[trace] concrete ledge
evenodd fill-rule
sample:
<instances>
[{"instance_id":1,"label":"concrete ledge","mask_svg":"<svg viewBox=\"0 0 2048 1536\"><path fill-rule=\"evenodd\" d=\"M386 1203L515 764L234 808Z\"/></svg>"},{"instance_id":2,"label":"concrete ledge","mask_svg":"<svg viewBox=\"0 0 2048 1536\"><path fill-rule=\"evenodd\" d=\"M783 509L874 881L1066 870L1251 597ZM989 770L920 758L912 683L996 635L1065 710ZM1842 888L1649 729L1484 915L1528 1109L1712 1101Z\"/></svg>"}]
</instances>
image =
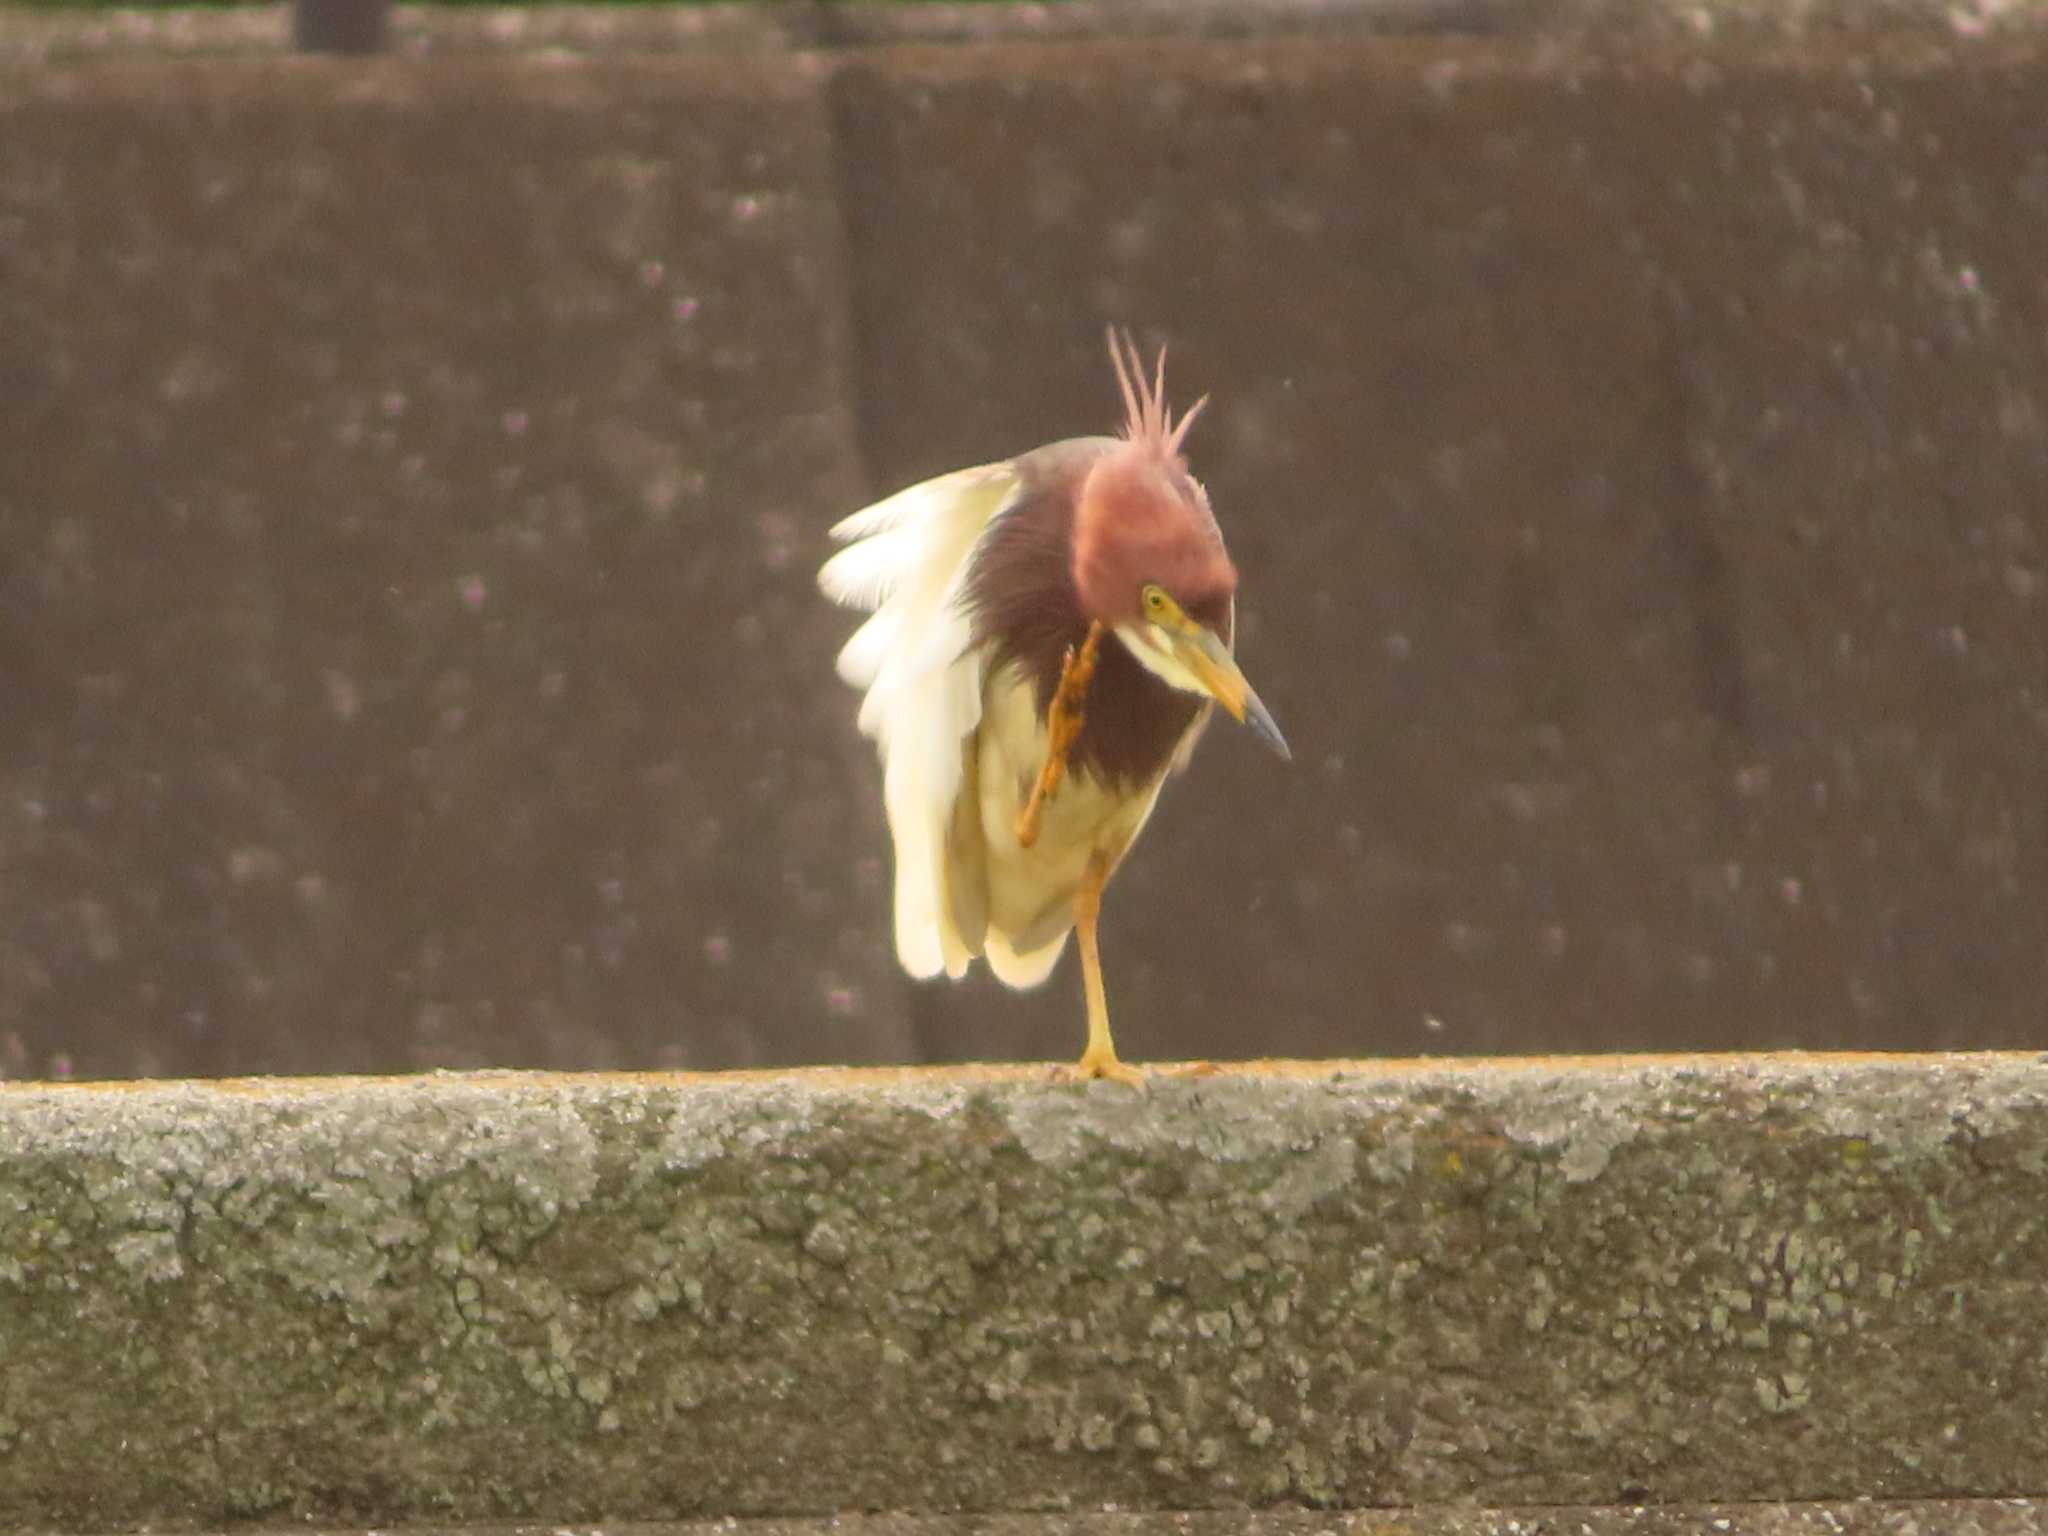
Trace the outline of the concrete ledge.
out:
<instances>
[{"instance_id":1,"label":"concrete ledge","mask_svg":"<svg viewBox=\"0 0 2048 1536\"><path fill-rule=\"evenodd\" d=\"M1879 1502L1858 1500L1788 1505L1626 1506L1545 1506L1506 1510L1440 1506L1424 1509L1379 1509L1347 1515L1292 1510L995 1515L974 1518L973 1536L1730 1536L1924 1536L2035 1536L2048 1527L2048 1507L2032 1500ZM874 1515L608 1526L587 1536L830 1536L956 1536L963 1526L958 1516ZM471 1526L374 1531L367 1536L586 1536L544 1526ZM274 1536L253 1530L246 1536Z\"/></svg>"},{"instance_id":2,"label":"concrete ledge","mask_svg":"<svg viewBox=\"0 0 2048 1536\"><path fill-rule=\"evenodd\" d=\"M201 1523L259 1516L325 1520L642 1518L854 1509L1142 1509L1284 1501L1348 1505L2010 1497L2048 1492L2039 1449L2048 1409L2048 1064L2030 1054L1885 1058L1751 1057L1248 1068L1129 1092L1048 1084L1035 1069L688 1077L484 1077L0 1088L0 1526Z\"/></svg>"}]
</instances>

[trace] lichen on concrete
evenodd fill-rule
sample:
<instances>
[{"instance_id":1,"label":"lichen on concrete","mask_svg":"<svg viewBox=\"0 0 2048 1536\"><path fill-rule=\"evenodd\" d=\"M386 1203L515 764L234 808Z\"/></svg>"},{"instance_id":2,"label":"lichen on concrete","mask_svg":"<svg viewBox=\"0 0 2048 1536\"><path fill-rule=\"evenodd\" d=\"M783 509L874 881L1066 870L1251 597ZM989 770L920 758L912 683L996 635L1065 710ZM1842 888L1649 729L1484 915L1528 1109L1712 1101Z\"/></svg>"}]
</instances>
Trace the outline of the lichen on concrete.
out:
<instances>
[{"instance_id":1,"label":"lichen on concrete","mask_svg":"<svg viewBox=\"0 0 2048 1536\"><path fill-rule=\"evenodd\" d=\"M1280 1508L1257 1511L1085 1511L982 1516L973 1521L975 1536L1732 1536L2037 1536L2048 1521L2048 1507L2035 1500L1886 1502L1843 1500L1801 1504L1625 1505L1500 1508L1448 1505L1339 1513ZM956 1536L962 1525L957 1515L882 1513L621 1525L607 1524L607 1536ZM528 1528L467 1526L458 1528L411 1527L401 1536L533 1536Z\"/></svg>"},{"instance_id":2,"label":"lichen on concrete","mask_svg":"<svg viewBox=\"0 0 2048 1536\"><path fill-rule=\"evenodd\" d=\"M1196 1506L1279 1500L1334 1505L1463 1499L1802 1498L1845 1487L1909 1496L2036 1492L2045 1353L2048 1066L2032 1058L1786 1058L1246 1071L1159 1081L1145 1094L1008 1072L700 1079L479 1077L0 1091L0 1516L93 1525L235 1518L610 1518L870 1507Z\"/></svg>"}]
</instances>

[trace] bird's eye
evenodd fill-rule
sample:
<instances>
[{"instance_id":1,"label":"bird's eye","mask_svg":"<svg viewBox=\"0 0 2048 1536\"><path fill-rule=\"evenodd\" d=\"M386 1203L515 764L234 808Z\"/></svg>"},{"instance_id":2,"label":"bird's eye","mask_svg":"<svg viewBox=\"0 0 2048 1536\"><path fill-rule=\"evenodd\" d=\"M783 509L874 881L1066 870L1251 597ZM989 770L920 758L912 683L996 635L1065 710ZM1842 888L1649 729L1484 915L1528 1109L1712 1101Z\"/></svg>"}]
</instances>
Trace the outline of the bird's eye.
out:
<instances>
[{"instance_id":1,"label":"bird's eye","mask_svg":"<svg viewBox=\"0 0 2048 1536\"><path fill-rule=\"evenodd\" d=\"M1164 615L1168 609L1168 598L1163 589L1155 584L1149 584L1142 589L1142 599L1148 613L1155 615Z\"/></svg>"}]
</instances>

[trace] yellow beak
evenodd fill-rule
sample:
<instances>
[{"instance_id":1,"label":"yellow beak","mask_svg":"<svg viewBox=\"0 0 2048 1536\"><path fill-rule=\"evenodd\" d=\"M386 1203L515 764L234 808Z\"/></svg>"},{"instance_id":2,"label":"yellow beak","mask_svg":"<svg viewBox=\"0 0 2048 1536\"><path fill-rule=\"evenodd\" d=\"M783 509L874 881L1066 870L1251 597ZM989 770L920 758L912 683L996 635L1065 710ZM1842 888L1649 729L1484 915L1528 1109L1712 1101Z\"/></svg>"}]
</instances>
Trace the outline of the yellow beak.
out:
<instances>
[{"instance_id":1,"label":"yellow beak","mask_svg":"<svg viewBox=\"0 0 2048 1536\"><path fill-rule=\"evenodd\" d=\"M1281 758L1291 760L1291 753L1281 731L1244 676L1217 634L1204 626L1190 622L1172 633L1172 646L1177 659L1233 718L1251 727Z\"/></svg>"}]
</instances>

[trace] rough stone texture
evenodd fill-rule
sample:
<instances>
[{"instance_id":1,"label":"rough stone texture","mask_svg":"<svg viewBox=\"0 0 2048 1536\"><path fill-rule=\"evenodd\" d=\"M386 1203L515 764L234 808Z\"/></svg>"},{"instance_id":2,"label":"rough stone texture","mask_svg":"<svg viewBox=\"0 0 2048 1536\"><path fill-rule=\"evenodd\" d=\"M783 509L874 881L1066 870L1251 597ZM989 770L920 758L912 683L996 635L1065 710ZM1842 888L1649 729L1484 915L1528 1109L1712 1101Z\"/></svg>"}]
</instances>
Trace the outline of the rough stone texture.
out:
<instances>
[{"instance_id":1,"label":"rough stone texture","mask_svg":"<svg viewBox=\"0 0 2048 1536\"><path fill-rule=\"evenodd\" d=\"M1215 732L1110 896L1104 926L1120 1038L1138 1056L1685 1046L2034 1044L2048 1006L2048 457L2048 5L1660 5L1611 30L1612 6L1272 7L1313 40L1028 42L1071 18L1168 31L1161 8L868 14L865 9L398 19L404 57L364 65L261 57L261 17L0 18L0 588L0 1074L197 1073L466 1065L645 1066L1071 1054L1080 1036L1073 976L1021 999L988 984L911 990L892 969L876 772L829 662L848 625L810 592L825 526L872 491L1112 420L1099 327L1113 317L1175 344L1177 392L1217 391L1193 448L1246 569L1245 661L1300 750L1287 774L1236 732ZM869 47L895 25L945 44Z\"/></svg>"},{"instance_id":2,"label":"rough stone texture","mask_svg":"<svg viewBox=\"0 0 2048 1536\"><path fill-rule=\"evenodd\" d=\"M856 1509L1079 1510L1300 1502L1354 1506L2040 1497L2048 1406L2048 1060L1984 1056L1901 1059L1755 1058L1291 1068L1156 1082L1150 1092L1049 1085L1023 1070L701 1079L482 1077L0 1089L0 1526L501 1518L571 1521Z\"/></svg>"},{"instance_id":3,"label":"rough stone texture","mask_svg":"<svg viewBox=\"0 0 2048 1536\"><path fill-rule=\"evenodd\" d=\"M2032 1500L1996 1501L1850 1502L1792 1505L1721 1505L1686 1507L1562 1507L1492 1510L1446 1507L1349 1513L1266 1511L1000 1515L972 1517L881 1514L640 1525L607 1523L606 1536L850 1536L955 1536L965 1530L977 1536L1730 1536L2035 1536L2048 1528L2048 1504ZM389 1536L562 1536L552 1529L522 1526L438 1528L412 1526Z\"/></svg>"},{"instance_id":4,"label":"rough stone texture","mask_svg":"<svg viewBox=\"0 0 2048 1536\"><path fill-rule=\"evenodd\" d=\"M745 0L735 4L490 6L396 5L390 10L390 49L409 56L544 51L578 56L677 51L840 51L907 43L986 44L1115 39L1264 40L1281 37L1363 37L1439 33L1547 35L1554 38L1785 39L1909 32L1958 39L2020 36L2048 29L2048 4L2041 0L1058 0L1054 3L932 3L848 6L840 0ZM246 4L218 14L177 5L14 13L0 29L0 62L64 62L137 54L156 58L287 53L293 46L291 13L282 5Z\"/></svg>"}]
</instances>

